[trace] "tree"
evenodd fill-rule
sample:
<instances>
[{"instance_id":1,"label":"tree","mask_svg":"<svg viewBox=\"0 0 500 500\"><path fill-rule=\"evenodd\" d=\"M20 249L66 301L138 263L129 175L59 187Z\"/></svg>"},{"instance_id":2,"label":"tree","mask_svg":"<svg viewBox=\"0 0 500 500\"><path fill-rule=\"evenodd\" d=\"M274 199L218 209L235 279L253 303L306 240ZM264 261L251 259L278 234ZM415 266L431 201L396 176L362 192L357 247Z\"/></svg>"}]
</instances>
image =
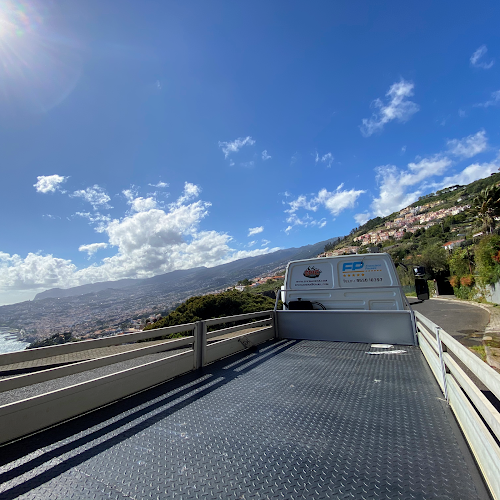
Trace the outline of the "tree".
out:
<instances>
[{"instance_id":1,"label":"tree","mask_svg":"<svg viewBox=\"0 0 500 500\"><path fill-rule=\"evenodd\" d=\"M440 244L436 244L434 245L430 245L424 248L419 259L418 263L426 268L426 272L430 275L430 279L436 278L448 272L447 254Z\"/></svg>"},{"instance_id":2,"label":"tree","mask_svg":"<svg viewBox=\"0 0 500 500\"><path fill-rule=\"evenodd\" d=\"M245 292L228 291L223 293L191 297L179 306L167 316L156 322L148 324L145 330L189 323L202 320L262 311L274 308L274 300L260 295L255 295ZM172 334L175 336L182 336L178 334Z\"/></svg>"},{"instance_id":3,"label":"tree","mask_svg":"<svg viewBox=\"0 0 500 500\"><path fill-rule=\"evenodd\" d=\"M490 235L482 238L475 249L475 253L476 269L477 273L485 283L494 284L500 281L500 236L496 235Z\"/></svg>"},{"instance_id":4,"label":"tree","mask_svg":"<svg viewBox=\"0 0 500 500\"><path fill-rule=\"evenodd\" d=\"M473 254L467 249L459 248L454 250L449 259L450 272L453 276L457 276L459 278L473 273Z\"/></svg>"},{"instance_id":5,"label":"tree","mask_svg":"<svg viewBox=\"0 0 500 500\"><path fill-rule=\"evenodd\" d=\"M326 244L325 243L324 250L326 252L333 250L337 244L337 243L341 241L341 238L339 238L339 240L335 242L333 242L333 241ZM351 231L351 235L352 233L354 231Z\"/></svg>"},{"instance_id":6,"label":"tree","mask_svg":"<svg viewBox=\"0 0 500 500\"><path fill-rule=\"evenodd\" d=\"M484 233L492 233L496 225L495 217L500 216L500 187L493 185L482 190L473 200L471 206L471 213L476 216L480 226Z\"/></svg>"},{"instance_id":7,"label":"tree","mask_svg":"<svg viewBox=\"0 0 500 500\"><path fill-rule=\"evenodd\" d=\"M424 235L428 238L436 237L441 236L443 232L442 228L440 224L436 224L427 229L427 230Z\"/></svg>"}]
</instances>

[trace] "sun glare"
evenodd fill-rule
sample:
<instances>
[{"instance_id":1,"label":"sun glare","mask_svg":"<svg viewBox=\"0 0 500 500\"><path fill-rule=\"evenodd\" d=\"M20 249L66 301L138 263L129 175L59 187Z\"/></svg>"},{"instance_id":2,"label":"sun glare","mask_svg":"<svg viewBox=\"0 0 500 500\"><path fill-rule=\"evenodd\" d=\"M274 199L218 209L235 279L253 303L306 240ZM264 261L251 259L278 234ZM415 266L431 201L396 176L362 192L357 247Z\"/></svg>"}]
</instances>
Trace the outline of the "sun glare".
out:
<instances>
[{"instance_id":1,"label":"sun glare","mask_svg":"<svg viewBox=\"0 0 500 500\"><path fill-rule=\"evenodd\" d=\"M5 37L16 36L20 37L27 33L31 32L37 28L42 22L42 17L35 8L34 2L10 1L0 1L0 38L4 39Z\"/></svg>"},{"instance_id":2,"label":"sun glare","mask_svg":"<svg viewBox=\"0 0 500 500\"><path fill-rule=\"evenodd\" d=\"M44 20L51 17L47 9L50 4L41 0L0 0L0 104L4 104L10 112L15 114L22 110L32 113L45 112L62 102L72 91L81 75L82 65L81 58L74 40L69 40L57 34Z\"/></svg>"}]
</instances>

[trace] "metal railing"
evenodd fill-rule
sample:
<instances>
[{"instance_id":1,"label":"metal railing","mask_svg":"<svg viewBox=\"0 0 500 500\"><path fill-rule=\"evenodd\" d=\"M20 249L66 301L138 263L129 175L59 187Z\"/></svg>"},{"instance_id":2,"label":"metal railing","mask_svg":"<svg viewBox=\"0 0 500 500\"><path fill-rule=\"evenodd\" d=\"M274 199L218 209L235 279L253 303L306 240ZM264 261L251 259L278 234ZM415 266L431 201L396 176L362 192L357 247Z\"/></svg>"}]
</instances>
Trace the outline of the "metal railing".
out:
<instances>
[{"instance_id":1,"label":"metal railing","mask_svg":"<svg viewBox=\"0 0 500 500\"><path fill-rule=\"evenodd\" d=\"M487 398L467 373L466 370L472 374L500 401L500 375L494 370L451 336L419 312L415 312L418 336L420 347L454 414L466 439L493 498L500 500L500 413Z\"/></svg>"},{"instance_id":2,"label":"metal railing","mask_svg":"<svg viewBox=\"0 0 500 500\"><path fill-rule=\"evenodd\" d=\"M35 396L5 404L0 407L0 444L37 431L166 381L275 337L273 311L259 312L226 317L112 337L15 352L0 355L0 367L10 368L48 359L69 364L36 371L0 379L0 392L13 390L152 354L181 349L185 350L157 360L151 361L107 375L94 377L87 381L44 392ZM153 345L142 347L140 343L123 352L106 355L92 354L93 359L71 362L71 354L94 353L99 349L162 337L185 331L188 335L181 338L161 340ZM209 327L242 322L245 323L208 332Z\"/></svg>"}]
</instances>

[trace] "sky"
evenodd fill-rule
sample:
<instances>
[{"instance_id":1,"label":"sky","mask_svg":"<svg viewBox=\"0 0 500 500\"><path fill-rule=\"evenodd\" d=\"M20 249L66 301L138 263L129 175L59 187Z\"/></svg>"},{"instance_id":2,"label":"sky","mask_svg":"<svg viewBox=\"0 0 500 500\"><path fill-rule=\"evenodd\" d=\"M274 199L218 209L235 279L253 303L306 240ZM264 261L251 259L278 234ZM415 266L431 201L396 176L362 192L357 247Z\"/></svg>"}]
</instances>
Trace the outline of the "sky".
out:
<instances>
[{"instance_id":1,"label":"sky","mask_svg":"<svg viewBox=\"0 0 500 500\"><path fill-rule=\"evenodd\" d=\"M284 248L297 247L345 235L368 219L389 214L444 186L470 183L500 169L500 38L498 34L500 3L495 1L413 2L255 0L251 2L206 0L174 1L48 0L0 1L0 305L29 300L44 289L126 278L144 278L179 269L215 265Z\"/></svg>"}]
</instances>

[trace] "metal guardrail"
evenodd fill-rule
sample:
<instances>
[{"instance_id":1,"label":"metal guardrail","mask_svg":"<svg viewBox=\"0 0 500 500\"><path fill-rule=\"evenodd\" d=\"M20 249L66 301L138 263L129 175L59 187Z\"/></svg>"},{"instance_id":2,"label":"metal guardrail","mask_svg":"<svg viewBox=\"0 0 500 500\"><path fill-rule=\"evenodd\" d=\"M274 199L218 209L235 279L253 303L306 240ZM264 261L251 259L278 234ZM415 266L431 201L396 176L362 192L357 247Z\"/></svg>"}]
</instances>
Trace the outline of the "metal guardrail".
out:
<instances>
[{"instance_id":1,"label":"metal guardrail","mask_svg":"<svg viewBox=\"0 0 500 500\"><path fill-rule=\"evenodd\" d=\"M191 332L188 336L124 352L73 363L63 366L11 377L0 380L0 392L28 386L154 353L190 347L189 351L171 355L166 358L146 363L127 369L0 406L0 444L32 433L166 381L275 337L273 311L260 312L221 318L107 338L22 351L0 355L0 366L31 361L155 338L178 332ZM213 331L207 332L209 326L259 319L263 319ZM237 334L238 330L254 330Z\"/></svg>"},{"instance_id":2,"label":"metal guardrail","mask_svg":"<svg viewBox=\"0 0 500 500\"><path fill-rule=\"evenodd\" d=\"M500 400L500 375L437 325L420 313L415 311L418 336L420 347L457 420L494 499L500 500L500 414L459 364L458 360Z\"/></svg>"}]
</instances>

